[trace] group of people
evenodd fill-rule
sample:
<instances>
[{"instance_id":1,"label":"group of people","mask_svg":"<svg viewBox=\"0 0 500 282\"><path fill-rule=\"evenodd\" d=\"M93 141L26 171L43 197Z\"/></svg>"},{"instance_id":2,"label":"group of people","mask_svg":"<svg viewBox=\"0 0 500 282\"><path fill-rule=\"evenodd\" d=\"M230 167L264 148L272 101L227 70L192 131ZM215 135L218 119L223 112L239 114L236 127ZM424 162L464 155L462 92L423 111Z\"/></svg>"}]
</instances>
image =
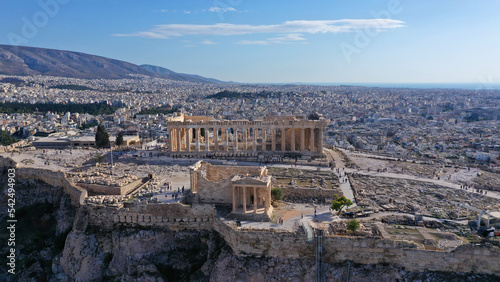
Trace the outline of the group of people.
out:
<instances>
[{"instance_id":1,"label":"group of people","mask_svg":"<svg viewBox=\"0 0 500 282\"><path fill-rule=\"evenodd\" d=\"M177 192L176 192L171 195L172 199L173 199L177 200L181 195L182 194L184 193L185 189L185 188L183 185L181 189L181 187L178 187ZM172 190L172 187L169 185L167 189L170 190ZM165 195L165 197L168 197L168 195Z\"/></svg>"},{"instance_id":2,"label":"group of people","mask_svg":"<svg viewBox=\"0 0 500 282\"><path fill-rule=\"evenodd\" d=\"M470 188L472 192L475 192L481 194L487 195L487 191L485 190L480 189L476 189L466 185L460 185L460 189L463 190L467 190L468 192L469 188Z\"/></svg>"}]
</instances>

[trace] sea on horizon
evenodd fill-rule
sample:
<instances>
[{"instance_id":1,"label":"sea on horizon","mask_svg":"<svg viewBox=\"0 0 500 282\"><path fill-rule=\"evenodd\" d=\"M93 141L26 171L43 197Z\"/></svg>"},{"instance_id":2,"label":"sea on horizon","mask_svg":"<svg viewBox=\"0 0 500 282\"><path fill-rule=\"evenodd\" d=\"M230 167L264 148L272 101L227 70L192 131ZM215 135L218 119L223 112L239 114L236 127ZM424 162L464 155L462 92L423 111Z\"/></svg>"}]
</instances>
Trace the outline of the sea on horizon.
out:
<instances>
[{"instance_id":1,"label":"sea on horizon","mask_svg":"<svg viewBox=\"0 0 500 282\"><path fill-rule=\"evenodd\" d=\"M309 84L310 85L336 86L353 86L370 87L393 88L404 88L427 89L433 89L437 88L444 89L459 89L482 90L500 90L500 83L483 83L477 82L479 83L299 83L305 85Z\"/></svg>"}]
</instances>

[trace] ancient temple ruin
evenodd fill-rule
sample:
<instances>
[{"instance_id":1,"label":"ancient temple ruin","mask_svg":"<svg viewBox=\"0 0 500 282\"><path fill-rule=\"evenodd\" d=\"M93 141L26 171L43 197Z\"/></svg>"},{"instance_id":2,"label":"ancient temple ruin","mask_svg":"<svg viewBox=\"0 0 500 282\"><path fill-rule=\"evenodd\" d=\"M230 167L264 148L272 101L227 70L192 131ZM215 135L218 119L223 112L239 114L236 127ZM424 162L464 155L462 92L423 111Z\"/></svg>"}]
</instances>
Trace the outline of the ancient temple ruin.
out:
<instances>
[{"instance_id":1,"label":"ancient temple ruin","mask_svg":"<svg viewBox=\"0 0 500 282\"><path fill-rule=\"evenodd\" d=\"M330 122L322 118L311 120L301 116L270 116L260 120L249 121L245 120L216 120L212 117L204 116L186 116L181 114L168 122L169 132L169 152L173 155L181 153L211 153L222 156L226 155L251 154L294 154L300 156L322 156L324 127Z\"/></svg>"},{"instance_id":2,"label":"ancient temple ruin","mask_svg":"<svg viewBox=\"0 0 500 282\"><path fill-rule=\"evenodd\" d=\"M267 174L267 168L255 166L230 166L214 165L200 161L191 167L191 184L192 192L195 198L194 201L200 203L223 204L232 206L231 215L234 217L255 220L270 220L272 214L273 208L271 204L271 176Z\"/></svg>"}]
</instances>

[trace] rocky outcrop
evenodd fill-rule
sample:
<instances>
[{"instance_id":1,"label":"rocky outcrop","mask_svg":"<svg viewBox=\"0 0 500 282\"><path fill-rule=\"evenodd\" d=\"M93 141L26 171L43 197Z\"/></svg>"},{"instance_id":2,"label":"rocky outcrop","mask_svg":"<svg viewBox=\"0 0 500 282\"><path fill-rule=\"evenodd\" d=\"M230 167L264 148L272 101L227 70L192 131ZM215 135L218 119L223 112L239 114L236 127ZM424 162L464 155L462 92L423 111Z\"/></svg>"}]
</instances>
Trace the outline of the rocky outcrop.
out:
<instances>
[{"instance_id":1,"label":"rocky outcrop","mask_svg":"<svg viewBox=\"0 0 500 282\"><path fill-rule=\"evenodd\" d=\"M212 267L201 267L213 264L224 243L216 233L207 231L180 231L124 229L126 230L116 230L110 233L93 230L93 233L83 232L72 232L68 235L64 251L60 261L63 271L73 280L80 280L85 281L102 279L104 277L125 281L129 281L137 279L144 280L188 280L198 278L206 281Z\"/></svg>"},{"instance_id":2,"label":"rocky outcrop","mask_svg":"<svg viewBox=\"0 0 500 282\"><path fill-rule=\"evenodd\" d=\"M63 249L66 236L72 227L75 215L75 209L71 204L71 200L63 188L49 185L43 182L31 179L17 180L15 188L16 192L16 243L15 247L17 251L16 276L8 275L2 257L0 268L0 281L27 281L31 279L48 280L53 277L59 277L52 274L57 272L57 262ZM1 196L2 207L6 207L7 200L5 191L7 187L6 182L7 177L2 173L1 178L2 191ZM0 212L0 219L3 225L7 219L6 208ZM2 255L7 253L8 244L2 244ZM63 273L62 278L68 277Z\"/></svg>"}]
</instances>

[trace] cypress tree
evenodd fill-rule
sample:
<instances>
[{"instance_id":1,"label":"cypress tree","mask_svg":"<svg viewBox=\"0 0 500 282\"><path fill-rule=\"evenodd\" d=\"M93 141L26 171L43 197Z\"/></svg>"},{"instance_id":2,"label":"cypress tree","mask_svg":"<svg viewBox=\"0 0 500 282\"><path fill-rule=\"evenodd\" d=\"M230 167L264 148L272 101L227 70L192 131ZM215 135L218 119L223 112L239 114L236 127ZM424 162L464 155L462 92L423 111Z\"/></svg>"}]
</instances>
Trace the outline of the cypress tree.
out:
<instances>
[{"instance_id":1,"label":"cypress tree","mask_svg":"<svg viewBox=\"0 0 500 282\"><path fill-rule=\"evenodd\" d=\"M109 139L109 135L105 128L103 124L99 124L97 128L95 139L95 143L98 148L106 147L110 145Z\"/></svg>"},{"instance_id":2,"label":"cypress tree","mask_svg":"<svg viewBox=\"0 0 500 282\"><path fill-rule=\"evenodd\" d=\"M117 136L115 144L118 146L120 146L124 144L123 133L120 131Z\"/></svg>"}]
</instances>

